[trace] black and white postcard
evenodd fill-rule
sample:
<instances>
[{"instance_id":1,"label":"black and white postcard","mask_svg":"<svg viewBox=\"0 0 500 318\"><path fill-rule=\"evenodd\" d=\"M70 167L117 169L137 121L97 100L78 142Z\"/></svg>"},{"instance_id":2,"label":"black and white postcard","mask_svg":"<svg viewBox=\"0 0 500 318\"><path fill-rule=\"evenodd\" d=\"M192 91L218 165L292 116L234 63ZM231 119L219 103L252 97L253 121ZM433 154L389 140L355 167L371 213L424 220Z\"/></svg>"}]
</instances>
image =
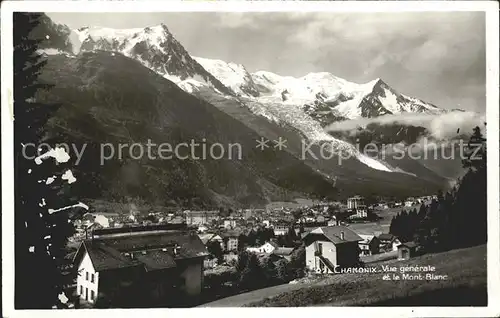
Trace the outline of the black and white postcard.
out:
<instances>
[{"instance_id":1,"label":"black and white postcard","mask_svg":"<svg viewBox=\"0 0 500 318\"><path fill-rule=\"evenodd\" d=\"M1 9L2 73L2 280L4 317L143 315L188 315L226 316L252 314L250 307L266 316L274 313L262 307L301 307L293 310L282 308L282 315L381 316L473 316L492 317L500 315L499 196L498 2L490 1L387 2L241 1L5 1Z\"/></svg>"}]
</instances>

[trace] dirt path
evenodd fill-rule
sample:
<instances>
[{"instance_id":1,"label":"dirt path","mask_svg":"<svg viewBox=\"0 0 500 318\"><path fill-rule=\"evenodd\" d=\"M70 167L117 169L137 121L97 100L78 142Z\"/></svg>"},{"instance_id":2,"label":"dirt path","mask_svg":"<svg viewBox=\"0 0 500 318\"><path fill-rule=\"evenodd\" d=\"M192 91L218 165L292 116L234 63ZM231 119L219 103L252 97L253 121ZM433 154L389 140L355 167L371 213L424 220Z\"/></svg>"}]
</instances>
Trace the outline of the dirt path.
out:
<instances>
[{"instance_id":1,"label":"dirt path","mask_svg":"<svg viewBox=\"0 0 500 318\"><path fill-rule=\"evenodd\" d=\"M309 282L304 282L293 284L283 284L257 290L221 299L211 302L203 304L197 307L241 307L260 300L273 297L283 293L311 287L331 284L341 279L343 275L327 275L323 276L320 276L310 280Z\"/></svg>"},{"instance_id":2,"label":"dirt path","mask_svg":"<svg viewBox=\"0 0 500 318\"><path fill-rule=\"evenodd\" d=\"M307 284L302 283L300 284L286 284L278 285L253 291L221 299L208 303L203 304L197 307L241 307L245 305L249 304L253 302L259 301L267 297L272 297L280 294L285 292L297 290L303 288L312 286L318 284L318 282Z\"/></svg>"}]
</instances>

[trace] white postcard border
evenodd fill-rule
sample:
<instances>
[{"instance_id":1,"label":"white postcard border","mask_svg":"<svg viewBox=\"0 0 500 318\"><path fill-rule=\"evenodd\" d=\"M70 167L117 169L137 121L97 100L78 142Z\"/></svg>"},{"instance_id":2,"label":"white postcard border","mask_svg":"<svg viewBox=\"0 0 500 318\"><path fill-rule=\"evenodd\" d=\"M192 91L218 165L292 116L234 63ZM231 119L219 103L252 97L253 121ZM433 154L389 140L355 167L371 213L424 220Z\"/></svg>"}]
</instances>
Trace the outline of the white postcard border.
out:
<instances>
[{"instance_id":1,"label":"white postcard border","mask_svg":"<svg viewBox=\"0 0 500 318\"><path fill-rule=\"evenodd\" d=\"M374 316L457 316L461 317L484 316L500 316L500 255L499 160L499 139L499 93L499 31L498 2L494 1L341 1L324 1L318 2L298 1L103 1L3 1L1 5L1 34L2 132L2 263L3 317L62 317L73 316L78 317L119 315L121 317L135 317L139 315L181 317L218 317L237 314L247 316L262 315L267 316L275 314L291 317L306 317L310 315L338 314L342 317ZM262 308L202 308L180 309L109 309L67 310L14 310L14 228L13 223L14 205L13 114L13 81L12 12L35 12L143 12L166 11L182 12L203 11L238 12L289 12L293 11L369 12L464 11L482 11L486 13L487 78L487 102L488 134L487 143L490 150L488 154L488 238L487 255L488 277L488 307L346 307Z\"/></svg>"}]
</instances>

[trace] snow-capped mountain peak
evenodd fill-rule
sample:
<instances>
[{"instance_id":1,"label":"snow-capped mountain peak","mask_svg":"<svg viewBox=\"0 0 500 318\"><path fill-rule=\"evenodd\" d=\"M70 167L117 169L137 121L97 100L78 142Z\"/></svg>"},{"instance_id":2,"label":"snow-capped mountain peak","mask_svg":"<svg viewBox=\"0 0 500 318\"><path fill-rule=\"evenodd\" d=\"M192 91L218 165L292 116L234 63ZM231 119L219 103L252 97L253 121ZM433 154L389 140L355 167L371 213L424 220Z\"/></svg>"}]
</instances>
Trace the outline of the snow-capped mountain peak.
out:
<instances>
[{"instance_id":1,"label":"snow-capped mountain peak","mask_svg":"<svg viewBox=\"0 0 500 318\"><path fill-rule=\"evenodd\" d=\"M246 95L255 97L259 96L259 92L250 74L243 65L216 59L210 59L198 57L192 57L209 72L219 80L234 91L236 94L245 96Z\"/></svg>"},{"instance_id":2,"label":"snow-capped mountain peak","mask_svg":"<svg viewBox=\"0 0 500 318\"><path fill-rule=\"evenodd\" d=\"M439 113L443 111L431 104L398 93L390 87L381 79L377 78L364 84L353 83L327 72L310 73L302 77L281 76L270 72L261 71L251 74L261 93L263 101L269 101L293 104L303 107L306 112L317 119L326 116L325 121L339 119L353 119L361 117L374 117L387 114L396 114L408 112Z\"/></svg>"},{"instance_id":3,"label":"snow-capped mountain peak","mask_svg":"<svg viewBox=\"0 0 500 318\"><path fill-rule=\"evenodd\" d=\"M116 29L96 27L86 27L74 30L78 36L80 44L80 51L92 51L96 50L115 51L133 59L137 60L147 67L184 88L188 87L191 89L203 86L208 86L223 94L230 95L235 94L224 85L195 60L191 56L170 32L165 24L161 24L153 27L126 29Z\"/></svg>"},{"instance_id":4,"label":"snow-capped mountain peak","mask_svg":"<svg viewBox=\"0 0 500 318\"><path fill-rule=\"evenodd\" d=\"M377 107L385 109L389 114L412 113L420 113L437 114L445 111L431 104L425 102L418 99L406 96L397 92L381 79L377 79L371 92L363 98L363 104L369 104L373 107ZM365 117L376 117L374 116L362 116Z\"/></svg>"},{"instance_id":5,"label":"snow-capped mountain peak","mask_svg":"<svg viewBox=\"0 0 500 318\"><path fill-rule=\"evenodd\" d=\"M317 93L324 95L325 98L334 97L343 91L349 91L357 89L359 85L349 82L330 73L326 72L310 73L302 77L282 76L266 71L260 71L252 74L255 83L259 85L263 91L267 92L270 96L274 95L279 98L284 90L289 94L291 100L304 101L302 100L314 101L317 97Z\"/></svg>"}]
</instances>

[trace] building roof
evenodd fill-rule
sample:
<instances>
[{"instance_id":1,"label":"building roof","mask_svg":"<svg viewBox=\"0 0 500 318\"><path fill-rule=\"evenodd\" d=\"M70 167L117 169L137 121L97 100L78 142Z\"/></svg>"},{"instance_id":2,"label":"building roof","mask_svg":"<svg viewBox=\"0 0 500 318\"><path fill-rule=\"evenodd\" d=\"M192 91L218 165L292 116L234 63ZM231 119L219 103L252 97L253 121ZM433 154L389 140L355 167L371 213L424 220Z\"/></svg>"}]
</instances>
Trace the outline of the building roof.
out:
<instances>
[{"instance_id":1,"label":"building roof","mask_svg":"<svg viewBox=\"0 0 500 318\"><path fill-rule=\"evenodd\" d=\"M191 216L217 216L219 215L219 211L184 211L185 214Z\"/></svg>"},{"instance_id":2,"label":"building roof","mask_svg":"<svg viewBox=\"0 0 500 318\"><path fill-rule=\"evenodd\" d=\"M320 226L304 226L302 227L304 231L305 232L309 232L313 230L318 228Z\"/></svg>"},{"instance_id":3,"label":"building roof","mask_svg":"<svg viewBox=\"0 0 500 318\"><path fill-rule=\"evenodd\" d=\"M377 237L381 240L385 240L389 241L394 239L394 235L389 233L384 233L382 234L381 234Z\"/></svg>"},{"instance_id":4,"label":"building roof","mask_svg":"<svg viewBox=\"0 0 500 318\"><path fill-rule=\"evenodd\" d=\"M418 244L412 241L404 243L403 243L397 246L399 247L397 248L402 247L413 248L418 246Z\"/></svg>"},{"instance_id":5,"label":"building roof","mask_svg":"<svg viewBox=\"0 0 500 318\"><path fill-rule=\"evenodd\" d=\"M348 200L361 200L365 198L359 195L355 195L355 196L348 198Z\"/></svg>"},{"instance_id":6,"label":"building roof","mask_svg":"<svg viewBox=\"0 0 500 318\"><path fill-rule=\"evenodd\" d=\"M154 270L177 267L174 256L167 252L162 250L154 250L152 251L148 251L144 254L139 254L139 253L135 256L139 262L143 264L146 271L150 271Z\"/></svg>"},{"instance_id":7,"label":"building roof","mask_svg":"<svg viewBox=\"0 0 500 318\"><path fill-rule=\"evenodd\" d=\"M161 224L159 225L133 226L126 228L108 228L96 230L92 231L95 236L118 234L143 232L163 231L186 230L187 228L186 224Z\"/></svg>"},{"instance_id":8,"label":"building roof","mask_svg":"<svg viewBox=\"0 0 500 318\"><path fill-rule=\"evenodd\" d=\"M274 261L272 262L279 260L280 258L279 256L273 253L260 253L256 255L260 264L264 264L269 260Z\"/></svg>"},{"instance_id":9,"label":"building roof","mask_svg":"<svg viewBox=\"0 0 500 318\"><path fill-rule=\"evenodd\" d=\"M279 244L275 243L277 242L271 241L269 241L264 244L264 245L268 243L275 248L279 248Z\"/></svg>"},{"instance_id":10,"label":"building roof","mask_svg":"<svg viewBox=\"0 0 500 318\"><path fill-rule=\"evenodd\" d=\"M279 247L273 251L273 255L274 254L281 256L287 256L291 255L294 250L294 248L288 247Z\"/></svg>"},{"instance_id":11,"label":"building roof","mask_svg":"<svg viewBox=\"0 0 500 318\"><path fill-rule=\"evenodd\" d=\"M180 216L175 216L177 217L172 218L169 223L174 224L182 224L184 223L184 219Z\"/></svg>"},{"instance_id":12,"label":"building roof","mask_svg":"<svg viewBox=\"0 0 500 318\"><path fill-rule=\"evenodd\" d=\"M317 228L309 233L302 238L305 239L311 236L322 235L335 244L340 244L350 242L356 242L364 240L360 236L351 230L346 227L342 226L328 226L326 227L321 227ZM343 232L343 236L343 240L341 237Z\"/></svg>"},{"instance_id":13,"label":"building roof","mask_svg":"<svg viewBox=\"0 0 500 318\"><path fill-rule=\"evenodd\" d=\"M203 243L204 244L206 245L209 242L213 240L221 240L221 237L218 235L214 233L201 233L203 234L198 234L198 235Z\"/></svg>"},{"instance_id":14,"label":"building roof","mask_svg":"<svg viewBox=\"0 0 500 318\"><path fill-rule=\"evenodd\" d=\"M278 220L277 220L273 222L275 224L273 224L274 226L287 227L291 226L292 224L291 222L286 220L280 219Z\"/></svg>"},{"instance_id":15,"label":"building roof","mask_svg":"<svg viewBox=\"0 0 500 318\"><path fill-rule=\"evenodd\" d=\"M220 236L224 238L233 237L239 237L242 233L241 231L234 229L233 230L225 231L227 232L220 233Z\"/></svg>"},{"instance_id":16,"label":"building roof","mask_svg":"<svg viewBox=\"0 0 500 318\"><path fill-rule=\"evenodd\" d=\"M368 244L376 237L373 235L369 235L357 234L364 240L359 243Z\"/></svg>"},{"instance_id":17,"label":"building roof","mask_svg":"<svg viewBox=\"0 0 500 318\"><path fill-rule=\"evenodd\" d=\"M80 260L83 256L84 252L88 253L95 271L101 271L111 269L115 269L126 268L138 266L141 264L136 260L133 260L126 257L119 252L107 246L101 242L97 241L86 240L82 242L74 259L74 261Z\"/></svg>"},{"instance_id":18,"label":"building roof","mask_svg":"<svg viewBox=\"0 0 500 318\"><path fill-rule=\"evenodd\" d=\"M198 258L208 255L206 248L198 236L185 232L174 231L154 233L147 232L97 238L83 241L78 250L73 261L79 261L83 255L84 250L87 252L96 271L134 267L142 267L147 271L175 267L178 260Z\"/></svg>"}]
</instances>

